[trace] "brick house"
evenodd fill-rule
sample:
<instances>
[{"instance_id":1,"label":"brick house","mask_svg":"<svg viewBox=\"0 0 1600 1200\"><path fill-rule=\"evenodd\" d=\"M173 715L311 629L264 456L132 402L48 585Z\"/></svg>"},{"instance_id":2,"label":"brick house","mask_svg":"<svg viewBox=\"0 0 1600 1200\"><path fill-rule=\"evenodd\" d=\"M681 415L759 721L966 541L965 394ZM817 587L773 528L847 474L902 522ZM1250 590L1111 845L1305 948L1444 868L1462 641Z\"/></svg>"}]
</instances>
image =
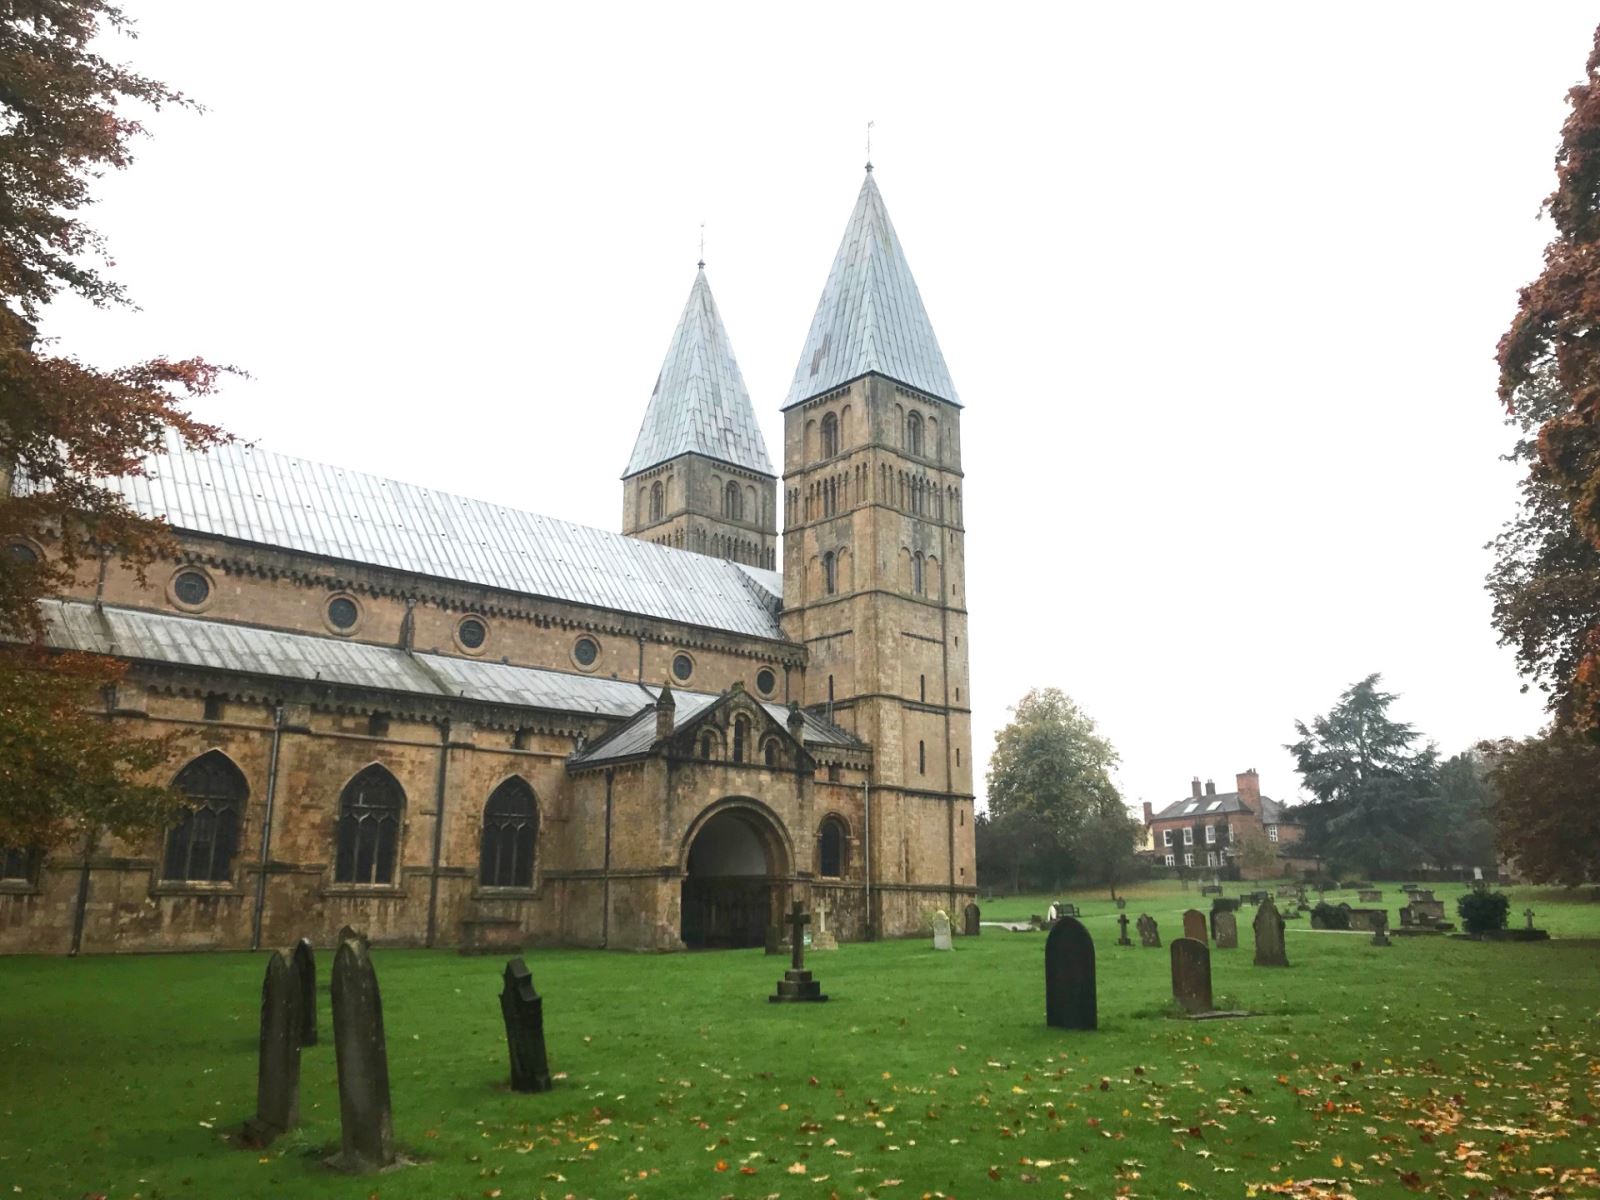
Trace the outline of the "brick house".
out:
<instances>
[{"instance_id":1,"label":"brick house","mask_svg":"<svg viewBox=\"0 0 1600 1200\"><path fill-rule=\"evenodd\" d=\"M1261 793L1257 771L1252 769L1236 775L1236 792L1218 794L1214 781L1192 780L1190 794L1155 813L1149 801L1144 804L1144 817L1155 864L1168 867L1237 872L1243 878L1273 877L1305 869L1313 861L1301 858L1294 849L1305 833L1293 810ZM1270 871L1249 871L1240 860L1244 840L1256 831L1278 849L1279 867Z\"/></svg>"}]
</instances>

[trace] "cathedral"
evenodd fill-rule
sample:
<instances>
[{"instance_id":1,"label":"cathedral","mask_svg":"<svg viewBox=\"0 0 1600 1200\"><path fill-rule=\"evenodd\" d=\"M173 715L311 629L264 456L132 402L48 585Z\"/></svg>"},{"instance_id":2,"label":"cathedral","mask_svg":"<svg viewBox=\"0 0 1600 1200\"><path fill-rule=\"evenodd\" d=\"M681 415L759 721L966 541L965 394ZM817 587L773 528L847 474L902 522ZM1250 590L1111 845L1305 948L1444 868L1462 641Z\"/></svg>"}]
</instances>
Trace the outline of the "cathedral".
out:
<instances>
[{"instance_id":1,"label":"cathedral","mask_svg":"<svg viewBox=\"0 0 1600 1200\"><path fill-rule=\"evenodd\" d=\"M761 945L789 903L802 900L841 941L911 935L976 892L959 398L869 164L784 401L780 481L701 263L624 469L620 534L241 445L157 456L144 474L106 482L139 514L170 523L178 552L143 576L109 559L45 605L50 647L115 656L128 671L103 700L106 721L150 735L176 735L163 775L184 802L167 829L135 844L100 836L44 854L0 846L0 952L87 953L327 944L346 923L395 946L559 945L653 950ZM49 556L49 543L17 542L9 554Z\"/></svg>"}]
</instances>

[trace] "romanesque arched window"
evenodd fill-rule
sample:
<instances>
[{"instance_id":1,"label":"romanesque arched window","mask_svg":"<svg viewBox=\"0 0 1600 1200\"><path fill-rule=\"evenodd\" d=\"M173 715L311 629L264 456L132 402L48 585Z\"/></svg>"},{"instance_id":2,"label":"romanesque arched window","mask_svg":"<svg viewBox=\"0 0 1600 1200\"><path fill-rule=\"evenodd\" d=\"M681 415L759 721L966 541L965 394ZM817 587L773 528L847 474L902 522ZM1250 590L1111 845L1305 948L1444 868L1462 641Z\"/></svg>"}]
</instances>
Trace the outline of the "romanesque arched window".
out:
<instances>
[{"instance_id":1,"label":"romanesque arched window","mask_svg":"<svg viewBox=\"0 0 1600 1200\"><path fill-rule=\"evenodd\" d=\"M818 874L823 877L838 878L844 875L846 864L846 851L847 837L843 821L831 816L822 821L818 835Z\"/></svg>"},{"instance_id":2,"label":"romanesque arched window","mask_svg":"<svg viewBox=\"0 0 1600 1200\"><path fill-rule=\"evenodd\" d=\"M919 552L912 556L912 587L913 593L920 596L924 594L925 586L925 563L924 556Z\"/></svg>"},{"instance_id":3,"label":"romanesque arched window","mask_svg":"<svg viewBox=\"0 0 1600 1200\"><path fill-rule=\"evenodd\" d=\"M821 457L826 458L832 457L839 453L839 429L837 417L832 412L822 418L821 427Z\"/></svg>"},{"instance_id":4,"label":"romanesque arched window","mask_svg":"<svg viewBox=\"0 0 1600 1200\"><path fill-rule=\"evenodd\" d=\"M538 814L535 796L530 786L520 778L513 777L500 784L489 797L484 810L480 855L480 883L487 887L531 888L533 884L538 828Z\"/></svg>"},{"instance_id":5,"label":"romanesque arched window","mask_svg":"<svg viewBox=\"0 0 1600 1200\"><path fill-rule=\"evenodd\" d=\"M709 762L714 756L715 746L714 735L708 731L703 734L700 740L700 758Z\"/></svg>"},{"instance_id":6,"label":"romanesque arched window","mask_svg":"<svg viewBox=\"0 0 1600 1200\"><path fill-rule=\"evenodd\" d=\"M665 504L664 488L660 481L655 481L650 489L649 512L649 520L653 522L662 520L664 516Z\"/></svg>"},{"instance_id":7,"label":"romanesque arched window","mask_svg":"<svg viewBox=\"0 0 1600 1200\"><path fill-rule=\"evenodd\" d=\"M724 489L723 502L723 517L732 520L742 520L742 492L739 485L736 481L730 481Z\"/></svg>"},{"instance_id":8,"label":"romanesque arched window","mask_svg":"<svg viewBox=\"0 0 1600 1200\"><path fill-rule=\"evenodd\" d=\"M775 768L778 764L778 757L779 753L777 741L769 739L765 744L764 751L764 761L766 766Z\"/></svg>"},{"instance_id":9,"label":"romanesque arched window","mask_svg":"<svg viewBox=\"0 0 1600 1200\"><path fill-rule=\"evenodd\" d=\"M382 766L374 764L362 770L346 786L341 795L336 841L335 882L388 885L395 882L399 834L405 795L398 781Z\"/></svg>"},{"instance_id":10,"label":"romanesque arched window","mask_svg":"<svg viewBox=\"0 0 1600 1200\"><path fill-rule=\"evenodd\" d=\"M749 732L749 721L742 716L735 719L733 727L733 761L737 763L744 763Z\"/></svg>"},{"instance_id":11,"label":"romanesque arched window","mask_svg":"<svg viewBox=\"0 0 1600 1200\"><path fill-rule=\"evenodd\" d=\"M837 587L837 560L834 551L827 551L822 558L823 568L825 593L831 595L836 593Z\"/></svg>"},{"instance_id":12,"label":"romanesque arched window","mask_svg":"<svg viewBox=\"0 0 1600 1200\"><path fill-rule=\"evenodd\" d=\"M919 456L923 455L923 421L921 415L915 412L907 413L905 428L905 448L908 453Z\"/></svg>"},{"instance_id":13,"label":"romanesque arched window","mask_svg":"<svg viewBox=\"0 0 1600 1200\"><path fill-rule=\"evenodd\" d=\"M177 774L172 787L183 796L188 808L167 835L162 875L164 880L223 882L231 879L232 861L238 847L239 825L249 788L241 771L224 753L213 749L190 762Z\"/></svg>"}]
</instances>

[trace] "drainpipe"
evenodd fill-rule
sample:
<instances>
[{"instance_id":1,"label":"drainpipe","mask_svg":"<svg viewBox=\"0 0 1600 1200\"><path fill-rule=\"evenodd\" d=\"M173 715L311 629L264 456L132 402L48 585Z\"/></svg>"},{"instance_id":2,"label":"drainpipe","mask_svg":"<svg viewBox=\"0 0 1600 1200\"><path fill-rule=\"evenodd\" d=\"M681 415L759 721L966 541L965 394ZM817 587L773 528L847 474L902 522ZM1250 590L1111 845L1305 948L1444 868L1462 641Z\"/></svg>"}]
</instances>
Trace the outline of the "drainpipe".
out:
<instances>
[{"instance_id":1,"label":"drainpipe","mask_svg":"<svg viewBox=\"0 0 1600 1200\"><path fill-rule=\"evenodd\" d=\"M263 918L275 805L275 798L284 710L281 704L274 709L274 724L269 756L269 767L262 830L262 842L252 924L252 950L260 950Z\"/></svg>"},{"instance_id":2,"label":"drainpipe","mask_svg":"<svg viewBox=\"0 0 1600 1200\"><path fill-rule=\"evenodd\" d=\"M97 828L90 831L86 838L82 865L78 889L69 956L75 956L80 952L86 917L86 908L90 889L91 867L91 857L98 843L99 830Z\"/></svg>"},{"instance_id":3,"label":"drainpipe","mask_svg":"<svg viewBox=\"0 0 1600 1200\"><path fill-rule=\"evenodd\" d=\"M864 821L864 851L866 926L867 941L875 940L872 906L871 809L869 778L863 778Z\"/></svg>"},{"instance_id":4,"label":"drainpipe","mask_svg":"<svg viewBox=\"0 0 1600 1200\"><path fill-rule=\"evenodd\" d=\"M441 864L445 809L448 757L450 742L450 724L448 719L441 724L441 746L437 774L435 805L435 822L433 837L426 936L425 944L429 949L435 945L440 862Z\"/></svg>"},{"instance_id":5,"label":"drainpipe","mask_svg":"<svg viewBox=\"0 0 1600 1200\"><path fill-rule=\"evenodd\" d=\"M638 682L643 686L644 680L645 636L641 634L637 638L638 646Z\"/></svg>"},{"instance_id":6,"label":"drainpipe","mask_svg":"<svg viewBox=\"0 0 1600 1200\"><path fill-rule=\"evenodd\" d=\"M613 789L614 769L607 769L605 773L605 813L603 871L602 935L600 948L608 948L611 880Z\"/></svg>"}]
</instances>

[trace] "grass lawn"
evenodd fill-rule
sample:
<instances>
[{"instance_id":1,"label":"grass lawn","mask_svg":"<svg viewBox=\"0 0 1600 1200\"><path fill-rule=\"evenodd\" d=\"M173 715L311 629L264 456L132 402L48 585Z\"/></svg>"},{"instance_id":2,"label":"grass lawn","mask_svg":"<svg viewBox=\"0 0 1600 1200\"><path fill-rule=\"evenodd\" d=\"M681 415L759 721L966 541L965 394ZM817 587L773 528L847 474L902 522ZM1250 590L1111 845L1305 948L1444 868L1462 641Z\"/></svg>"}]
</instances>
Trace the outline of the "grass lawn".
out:
<instances>
[{"instance_id":1,"label":"grass lawn","mask_svg":"<svg viewBox=\"0 0 1600 1200\"><path fill-rule=\"evenodd\" d=\"M527 956L544 1004L554 1092L512 1095L497 999L501 962L439 952L375 951L387 1019L396 1138L420 1165L369 1179L342 1178L319 1165L340 1134L326 987L330 960L319 954L323 1043L304 1052L300 1129L264 1153L233 1148L224 1136L252 1112L261 955L0 959L0 1197L443 1197L621 1197L1233 1197L1270 1194L1384 1196L1600 1196L1600 907L1553 891L1515 890L1513 914L1531 903L1557 939L1541 944L1479 944L1444 938L1408 939L1381 950L1364 936L1289 929L1290 970L1253 968L1246 907L1239 950L1212 953L1218 1000L1264 1014L1245 1021L1170 1020L1167 951L1119 948L1111 903L1079 893L1098 951L1100 1032L1070 1033L1045 1027L1041 935L987 931L941 955L923 939L846 947L811 958L831 1002L807 1007L766 1003L786 961L750 951L647 956L544 950ZM1197 895L1155 884L1130 893L1129 917L1151 911L1168 939ZM1049 897L993 902L985 919L1043 913Z\"/></svg>"}]
</instances>

